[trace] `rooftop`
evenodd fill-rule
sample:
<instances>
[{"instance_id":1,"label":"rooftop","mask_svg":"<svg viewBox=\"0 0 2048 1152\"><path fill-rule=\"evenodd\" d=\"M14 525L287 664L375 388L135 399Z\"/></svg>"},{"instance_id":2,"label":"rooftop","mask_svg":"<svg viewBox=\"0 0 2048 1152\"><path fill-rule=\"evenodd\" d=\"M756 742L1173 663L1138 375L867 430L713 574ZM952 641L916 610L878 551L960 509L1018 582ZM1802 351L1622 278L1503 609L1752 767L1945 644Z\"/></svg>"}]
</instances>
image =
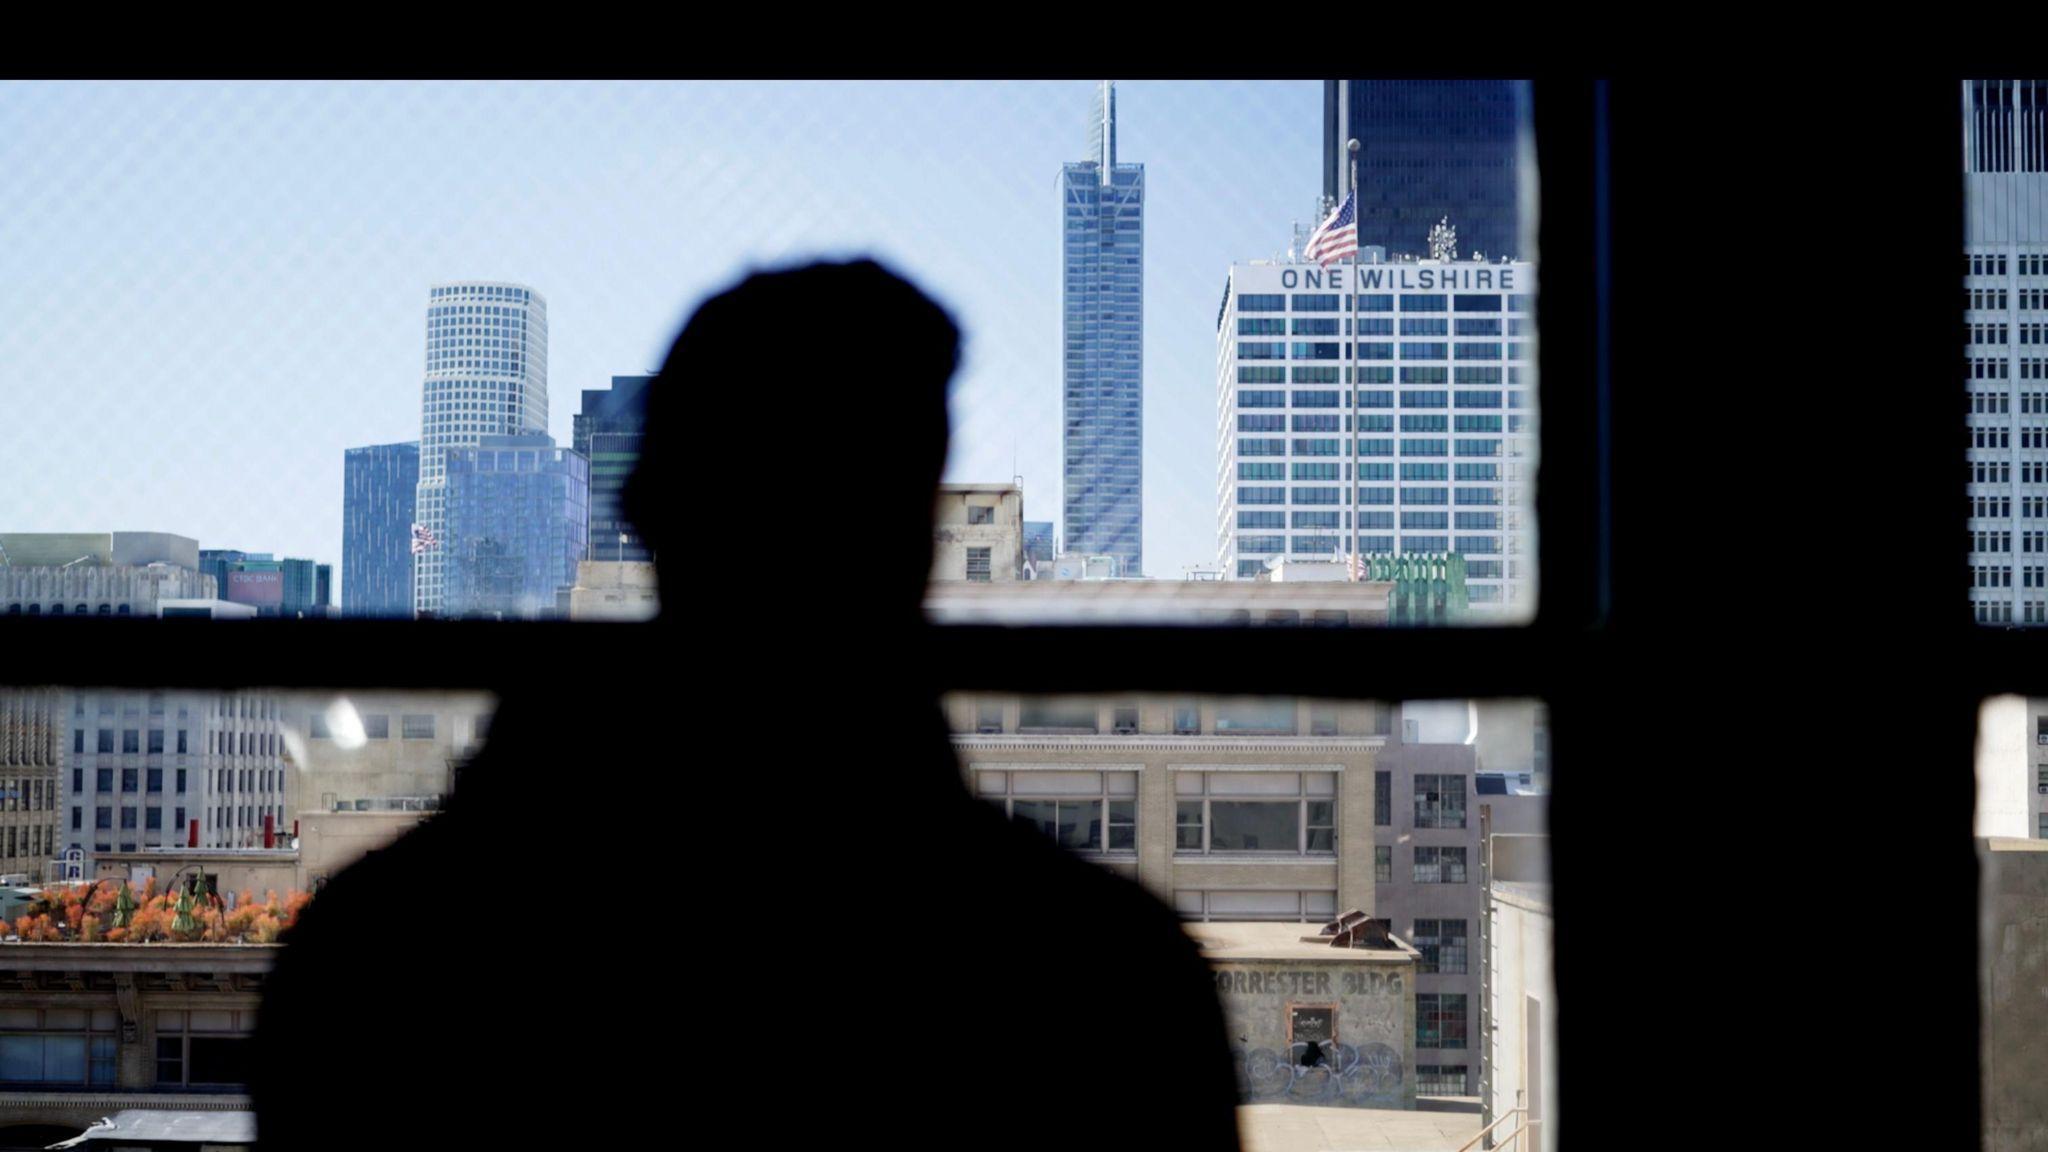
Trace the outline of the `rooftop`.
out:
<instances>
[{"instance_id":1,"label":"rooftop","mask_svg":"<svg viewBox=\"0 0 2048 1152\"><path fill-rule=\"evenodd\" d=\"M1392 581L1274 582L1129 578L1125 579L982 582L974 581L931 581L926 590L926 610L936 620L949 623L1025 623L1112 622L1122 624L1232 623L1233 613L1297 612L1300 624L1386 624ZM1344 612L1343 619L1314 620L1314 612Z\"/></svg>"},{"instance_id":2,"label":"rooftop","mask_svg":"<svg viewBox=\"0 0 2048 1152\"><path fill-rule=\"evenodd\" d=\"M1327 937L1318 937L1321 925L1284 922L1191 922L1182 926L1198 944L1205 959L1212 961L1245 961L1274 960L1361 963L1404 963L1418 958L1420 954L1397 936L1389 937L1400 946L1390 949L1333 947Z\"/></svg>"},{"instance_id":3,"label":"rooftop","mask_svg":"<svg viewBox=\"0 0 2048 1152\"><path fill-rule=\"evenodd\" d=\"M50 1146L56 1149L90 1146L104 1142L176 1142L210 1145L254 1145L256 1136L255 1115L247 1112L179 1112L129 1109L118 1112L112 1117L103 1119L78 1137Z\"/></svg>"}]
</instances>

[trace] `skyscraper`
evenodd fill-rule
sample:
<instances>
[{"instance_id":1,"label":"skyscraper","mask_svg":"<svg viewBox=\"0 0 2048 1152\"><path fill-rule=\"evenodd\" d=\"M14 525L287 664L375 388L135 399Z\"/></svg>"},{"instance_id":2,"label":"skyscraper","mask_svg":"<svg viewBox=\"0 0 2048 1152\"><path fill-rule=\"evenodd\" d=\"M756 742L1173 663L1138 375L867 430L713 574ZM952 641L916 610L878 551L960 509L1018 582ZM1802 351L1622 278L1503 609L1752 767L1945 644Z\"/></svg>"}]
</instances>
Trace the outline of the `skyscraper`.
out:
<instances>
[{"instance_id":1,"label":"skyscraper","mask_svg":"<svg viewBox=\"0 0 2048 1152\"><path fill-rule=\"evenodd\" d=\"M1219 446L1218 564L1227 578L1256 579L1274 559L1327 560L1340 553L1412 557L1455 553L1463 558L1472 615L1505 619L1525 617L1534 603L1532 475L1534 428L1533 264L1457 261L1344 265L1262 262L1232 265L1218 322L1218 419L1227 430Z\"/></svg>"},{"instance_id":2,"label":"skyscraper","mask_svg":"<svg viewBox=\"0 0 2048 1152\"><path fill-rule=\"evenodd\" d=\"M415 441L347 449L344 461L344 514L342 611L347 616L410 616L413 608L412 563L409 526L414 522L420 471L420 449Z\"/></svg>"},{"instance_id":3,"label":"skyscraper","mask_svg":"<svg viewBox=\"0 0 2048 1152\"><path fill-rule=\"evenodd\" d=\"M622 519L619 509L619 496L639 457L645 414L646 392L654 376L613 376L610 390L583 390L581 410L573 419L572 448L588 462L590 479L588 560L647 562L653 558L633 527Z\"/></svg>"},{"instance_id":4,"label":"skyscraper","mask_svg":"<svg viewBox=\"0 0 2048 1152\"><path fill-rule=\"evenodd\" d=\"M438 542L414 559L414 611L439 615L443 609L448 559L462 544L447 531L447 453L452 448L477 445L486 435L545 435L548 427L546 303L540 294L520 285L496 282L461 282L432 287L428 311L417 517Z\"/></svg>"},{"instance_id":5,"label":"skyscraper","mask_svg":"<svg viewBox=\"0 0 2048 1152\"><path fill-rule=\"evenodd\" d=\"M1116 157L1115 90L1112 81L1099 82L1090 130L1090 158L1063 166L1063 537L1069 552L1116 555L1126 576L1142 574L1142 481L1144 169L1140 164L1118 164Z\"/></svg>"},{"instance_id":6,"label":"skyscraper","mask_svg":"<svg viewBox=\"0 0 2048 1152\"><path fill-rule=\"evenodd\" d=\"M584 558L588 540L589 471L583 457L544 435L486 436L475 446L457 446L446 451L444 613L451 616L482 613L534 619L555 615L563 592L576 584L577 564Z\"/></svg>"},{"instance_id":7,"label":"skyscraper","mask_svg":"<svg viewBox=\"0 0 2048 1152\"><path fill-rule=\"evenodd\" d=\"M1322 194L1332 208L1345 194L1348 178L1347 140L1359 139L1359 245L1385 247L1390 254L1426 254L1429 229L1445 217L1456 231L1459 252L1498 258L1529 259L1520 224L1520 148L1527 121L1527 82L1507 80L1325 80Z\"/></svg>"},{"instance_id":8,"label":"skyscraper","mask_svg":"<svg viewBox=\"0 0 2048 1152\"><path fill-rule=\"evenodd\" d=\"M2048 411L2048 237L2048 80L1969 80L1961 86L1965 189L1966 389L1968 393L1971 602L1979 623L2040 625L2048 622L2048 465L2037 450L2048 446L2048 431L2040 417Z\"/></svg>"}]
</instances>

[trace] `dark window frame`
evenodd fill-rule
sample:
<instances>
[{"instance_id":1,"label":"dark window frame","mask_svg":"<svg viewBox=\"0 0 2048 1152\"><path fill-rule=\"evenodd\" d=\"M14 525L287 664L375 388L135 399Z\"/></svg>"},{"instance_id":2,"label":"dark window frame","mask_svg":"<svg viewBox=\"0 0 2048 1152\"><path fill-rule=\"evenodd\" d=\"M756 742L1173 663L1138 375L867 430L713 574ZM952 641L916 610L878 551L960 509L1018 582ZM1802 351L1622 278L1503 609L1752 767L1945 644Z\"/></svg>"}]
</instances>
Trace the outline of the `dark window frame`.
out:
<instances>
[{"instance_id":1,"label":"dark window frame","mask_svg":"<svg viewBox=\"0 0 2048 1152\"><path fill-rule=\"evenodd\" d=\"M1802 938L1802 963L1825 984L1802 1008L1833 1053L1919 1051L1913 1115L1892 1122L1939 1147L1971 1140L1980 1124L1973 753L1978 704L1995 692L2048 696L2042 636L1973 624L1956 477L1967 347L1954 314L1964 218L1958 143L1962 70L1848 85L1861 103L1819 133L1786 130L1785 85L1822 90L1807 59L1799 73L1714 83L1695 70L1641 67L1613 82L1580 75L1536 79L1531 103L1541 198L1539 572L1535 618L1527 627L1453 630L941 627L906 645L897 662L943 670L947 690L1071 694L1127 692L1403 699L1540 696L1549 714L1560 1095L1597 1130L1652 1131L1669 1122L1667 1100L1593 1097L1577 1086L1597 1041L1639 1032L1644 1006L1672 1004L1673 970L1701 960L1701 928L1717 924L1743 938L1810 918L1821 896L1768 853L1653 853L1639 869L1613 867L1614 830L1652 813L1677 843L1715 844L1753 818L1755 793L1727 782L1731 744L1754 753L1759 770L1842 755L1840 726L1811 720L1885 711L1912 720L1886 729L1884 759L1849 797L1844 827L1913 827L1919 851L1877 854L1849 841L1813 846L1856 877L1825 892L1831 928ZM212 645L209 621L77 617L0 617L0 644L39 655L21 674L41 683L146 688L492 689L535 666L602 662L638 625L604 623L258 619L236 623L236 645ZM1762 468L1701 469L1699 462L1733 450L1745 461L1797 461L1797 477L1855 477L1855 506L1839 508L1869 565L1831 584L1825 605L1785 581L1810 569L1796 550L1731 548L1784 509L1794 477ZM1883 403L1845 405L1837 388L1772 388L1768 422L1743 405L1715 405L1738 361L1890 383ZM1650 1038L1667 1077L1705 1084L1754 1059L1753 1035L1666 1032ZM1796 298L1804 331L1884 331L1887 339L1861 347L1745 328L1742 341L1701 341L1702 316ZM1929 949L1909 1014L1869 1010L1897 998L1897 971L1866 963L1872 930L1904 911ZM1783 997L1778 965L1719 963L1691 987L1696 1010L1750 1010ZM1687 740L1672 730L1673 700L1729 700L1730 729ZM1614 907L1666 907L1676 892L1696 899L1698 914L1644 919L1625 950L1604 929ZM1867 1095L1868 1065L1853 1059L1811 1065L1831 1099ZM462 662L388 659L421 646L465 653ZM178 661L108 660L120 649L188 654ZM1708 175L1715 164L1744 185L1796 194L1747 195ZM1871 445L1922 445L1868 468ZM1827 205L1817 235L1801 223L1813 203ZM1910 531L1911 555L1875 542ZM1884 196L1867 194L1880 157Z\"/></svg>"}]
</instances>

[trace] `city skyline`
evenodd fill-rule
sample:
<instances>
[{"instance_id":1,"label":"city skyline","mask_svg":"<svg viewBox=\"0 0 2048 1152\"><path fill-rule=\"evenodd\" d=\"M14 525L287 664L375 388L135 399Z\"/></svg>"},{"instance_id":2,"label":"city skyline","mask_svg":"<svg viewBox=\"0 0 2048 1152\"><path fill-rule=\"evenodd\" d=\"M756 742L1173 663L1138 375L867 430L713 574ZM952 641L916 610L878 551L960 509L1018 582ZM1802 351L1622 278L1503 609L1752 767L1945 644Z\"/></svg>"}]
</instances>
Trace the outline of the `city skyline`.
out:
<instances>
[{"instance_id":1,"label":"city skyline","mask_svg":"<svg viewBox=\"0 0 2048 1152\"><path fill-rule=\"evenodd\" d=\"M8 457L6 528L17 531L141 528L190 534L205 545L341 561L344 451L417 437L424 295L431 284L473 279L528 284L550 302L550 378L571 393L656 367L689 308L754 266L872 253L916 279L957 314L966 332L948 480L1024 480L1027 515L1050 518L1060 499L1059 212L1049 194L1080 141L1094 82L581 84L0 84L0 132L38 181L0 180L0 238L13 256L0 301L18 321L0 334L0 377L17 386L19 420L43 431ZM1120 143L1176 201L1147 222L1145 532L1149 571L1167 577L1213 556L1213 332L1215 299L1231 261L1282 254L1291 223L1310 223L1317 187L1320 81L1222 83L1120 82ZM568 444L575 405L555 404L546 432Z\"/></svg>"}]
</instances>

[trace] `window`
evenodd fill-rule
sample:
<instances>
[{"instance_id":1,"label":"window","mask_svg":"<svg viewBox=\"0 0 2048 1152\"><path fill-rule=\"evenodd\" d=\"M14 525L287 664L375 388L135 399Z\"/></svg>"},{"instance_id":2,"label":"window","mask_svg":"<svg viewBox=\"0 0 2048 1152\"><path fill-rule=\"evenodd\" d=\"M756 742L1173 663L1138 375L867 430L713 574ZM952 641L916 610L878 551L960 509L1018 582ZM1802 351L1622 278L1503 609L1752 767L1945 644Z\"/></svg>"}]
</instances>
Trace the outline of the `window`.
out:
<instances>
[{"instance_id":1,"label":"window","mask_svg":"<svg viewBox=\"0 0 2048 1152\"><path fill-rule=\"evenodd\" d=\"M1416 1064L1416 1089L1419 1096L1463 1096L1468 1094L1466 1087L1467 1065L1455 1065Z\"/></svg>"},{"instance_id":2,"label":"window","mask_svg":"<svg viewBox=\"0 0 2048 1152\"><path fill-rule=\"evenodd\" d=\"M992 578L991 556L993 551L990 547L968 547L966 551L966 579L970 581L989 582Z\"/></svg>"},{"instance_id":3,"label":"window","mask_svg":"<svg viewBox=\"0 0 2048 1152\"><path fill-rule=\"evenodd\" d=\"M1183 918L1193 920L1282 921L1313 923L1327 921L1335 917L1335 892L1327 890L1253 889L1203 890L1180 889L1174 892L1174 908Z\"/></svg>"},{"instance_id":4,"label":"window","mask_svg":"<svg viewBox=\"0 0 2048 1152\"><path fill-rule=\"evenodd\" d=\"M1082 853L1136 852L1137 772L976 770L976 792L985 799L1001 804L1011 817L1034 826L1063 847Z\"/></svg>"},{"instance_id":5,"label":"window","mask_svg":"<svg viewBox=\"0 0 2048 1152\"><path fill-rule=\"evenodd\" d=\"M1418 973L1429 974L1461 975L1467 973L1466 920L1417 919L1415 923L1411 942L1422 955L1418 965Z\"/></svg>"},{"instance_id":6,"label":"window","mask_svg":"<svg viewBox=\"0 0 2048 1152\"><path fill-rule=\"evenodd\" d=\"M1413 883L1466 883L1466 849L1462 847L1417 846L1414 850Z\"/></svg>"},{"instance_id":7,"label":"window","mask_svg":"<svg viewBox=\"0 0 2048 1152\"><path fill-rule=\"evenodd\" d=\"M1389 845L1375 845L1375 883L1386 884L1393 882L1393 848Z\"/></svg>"},{"instance_id":8,"label":"window","mask_svg":"<svg viewBox=\"0 0 2048 1152\"><path fill-rule=\"evenodd\" d=\"M1415 998L1416 1026L1416 1048L1461 1049L1466 1048L1466 995L1462 993L1418 993Z\"/></svg>"},{"instance_id":9,"label":"window","mask_svg":"<svg viewBox=\"0 0 2048 1152\"><path fill-rule=\"evenodd\" d=\"M1177 851L1216 854L1273 854L1310 855L1335 854L1335 773L1243 772L1182 770L1176 773Z\"/></svg>"},{"instance_id":10,"label":"window","mask_svg":"<svg viewBox=\"0 0 2048 1152\"><path fill-rule=\"evenodd\" d=\"M407 739L434 739L436 718L432 714L402 714L402 738Z\"/></svg>"},{"instance_id":11,"label":"window","mask_svg":"<svg viewBox=\"0 0 2048 1152\"><path fill-rule=\"evenodd\" d=\"M1380 827L1387 827L1391 825L1391 771L1379 770L1374 772L1374 825Z\"/></svg>"},{"instance_id":12,"label":"window","mask_svg":"<svg viewBox=\"0 0 2048 1152\"><path fill-rule=\"evenodd\" d=\"M389 715L385 713L363 713L361 717L365 738L378 740L389 739Z\"/></svg>"},{"instance_id":13,"label":"window","mask_svg":"<svg viewBox=\"0 0 2048 1152\"><path fill-rule=\"evenodd\" d=\"M244 1086L248 1081L249 1038L255 1023L253 1011L198 1010L157 1012L156 1084L160 1087L229 1089Z\"/></svg>"},{"instance_id":14,"label":"window","mask_svg":"<svg viewBox=\"0 0 2048 1152\"><path fill-rule=\"evenodd\" d=\"M991 525L995 523L995 508L990 506L970 505L967 509L967 523L971 525Z\"/></svg>"},{"instance_id":15,"label":"window","mask_svg":"<svg viewBox=\"0 0 2048 1152\"><path fill-rule=\"evenodd\" d=\"M1466 779L1461 775L1417 774L1414 779L1414 827L1419 829L1462 828L1466 826L1465 811Z\"/></svg>"},{"instance_id":16,"label":"window","mask_svg":"<svg viewBox=\"0 0 2048 1152\"><path fill-rule=\"evenodd\" d=\"M116 1083L117 1017L113 1008L29 1007L0 1007L0 1083L27 1086L42 1085L111 1086Z\"/></svg>"}]
</instances>

